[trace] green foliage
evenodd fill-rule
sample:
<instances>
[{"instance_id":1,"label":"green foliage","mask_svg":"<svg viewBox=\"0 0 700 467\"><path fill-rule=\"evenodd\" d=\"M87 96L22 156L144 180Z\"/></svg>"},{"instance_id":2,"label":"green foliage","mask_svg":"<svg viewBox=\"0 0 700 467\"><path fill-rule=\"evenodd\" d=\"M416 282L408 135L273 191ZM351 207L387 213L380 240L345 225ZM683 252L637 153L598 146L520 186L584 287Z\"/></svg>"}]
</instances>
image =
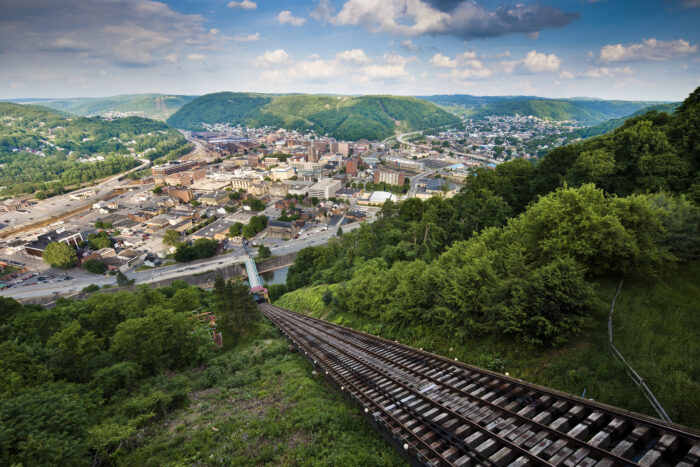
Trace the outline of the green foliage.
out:
<instances>
[{"instance_id":1,"label":"green foliage","mask_svg":"<svg viewBox=\"0 0 700 467\"><path fill-rule=\"evenodd\" d=\"M75 266L77 262L77 255L75 249L63 242L50 242L47 246L43 253L42 258L45 262L53 267L64 268L71 268Z\"/></svg>"},{"instance_id":2,"label":"green foliage","mask_svg":"<svg viewBox=\"0 0 700 467\"><path fill-rule=\"evenodd\" d=\"M134 279L128 279L128 277L121 271L120 270L117 274L116 279L117 281L117 285L121 287L132 285L135 281Z\"/></svg>"},{"instance_id":3,"label":"green foliage","mask_svg":"<svg viewBox=\"0 0 700 467\"><path fill-rule=\"evenodd\" d=\"M91 249L96 250L112 247L112 241L107 231L103 230L96 234L89 234L87 237L88 242Z\"/></svg>"},{"instance_id":4,"label":"green foliage","mask_svg":"<svg viewBox=\"0 0 700 467\"><path fill-rule=\"evenodd\" d=\"M266 206L265 205L260 199L256 198L250 198L243 201L243 205L249 206L252 211L256 211L257 212L262 211L264 210Z\"/></svg>"},{"instance_id":5,"label":"green foliage","mask_svg":"<svg viewBox=\"0 0 700 467\"><path fill-rule=\"evenodd\" d=\"M81 266L84 269L92 273L97 274L103 274L106 270L106 266L104 262L94 259L89 259L91 260L84 261Z\"/></svg>"},{"instance_id":6,"label":"green foliage","mask_svg":"<svg viewBox=\"0 0 700 467\"><path fill-rule=\"evenodd\" d=\"M238 341L240 337L250 331L260 316L255 302L246 285L239 281L225 281L218 275L214 285L213 296L214 308L217 319L217 329L224 333L224 344L228 347Z\"/></svg>"},{"instance_id":7,"label":"green foliage","mask_svg":"<svg viewBox=\"0 0 700 467\"><path fill-rule=\"evenodd\" d=\"M311 130L345 140L356 140L361 139L380 140L392 135L397 128L396 121L401 121L401 129L415 130L459 124L459 119L428 102L410 97L382 96L343 97L308 95L293 95L277 96L243 93L222 92L203 96L185 105L176 113L168 119L168 124L179 128L200 129L202 123L232 123L258 127L269 126L305 131Z\"/></svg>"},{"instance_id":8,"label":"green foliage","mask_svg":"<svg viewBox=\"0 0 700 467\"><path fill-rule=\"evenodd\" d=\"M133 158L130 150L142 151L149 149L147 157L153 160L160 157L178 157L191 149L182 135L175 130L170 130L163 123L136 117L131 117L107 121L99 117L87 118L68 118L46 108L0 102L0 163L4 164L0 179L4 195L15 195L40 191L42 196L51 196L63 193L64 189L122 172L137 166L139 162ZM105 158L101 161L80 163L78 159L84 155L100 155ZM30 152L43 152L44 157Z\"/></svg>"},{"instance_id":9,"label":"green foliage","mask_svg":"<svg viewBox=\"0 0 700 467\"><path fill-rule=\"evenodd\" d=\"M177 247L174 257L175 260L179 262L186 262L211 257L215 255L217 250L218 244L216 241L204 238L196 239L191 246L185 243L180 243Z\"/></svg>"},{"instance_id":10,"label":"green foliage","mask_svg":"<svg viewBox=\"0 0 700 467\"><path fill-rule=\"evenodd\" d=\"M98 285L94 284L90 284L82 289L82 292L87 293L91 293L100 290L100 288Z\"/></svg>"},{"instance_id":11,"label":"green foliage","mask_svg":"<svg viewBox=\"0 0 700 467\"><path fill-rule=\"evenodd\" d=\"M270 258L271 254L271 252L270 248L266 246L261 244L258 248L258 254L257 259L260 260L264 260Z\"/></svg>"},{"instance_id":12,"label":"green foliage","mask_svg":"<svg viewBox=\"0 0 700 467\"><path fill-rule=\"evenodd\" d=\"M180 241L180 234L181 233L176 230L172 229L167 229L163 237L163 242L165 245L174 246Z\"/></svg>"}]
</instances>

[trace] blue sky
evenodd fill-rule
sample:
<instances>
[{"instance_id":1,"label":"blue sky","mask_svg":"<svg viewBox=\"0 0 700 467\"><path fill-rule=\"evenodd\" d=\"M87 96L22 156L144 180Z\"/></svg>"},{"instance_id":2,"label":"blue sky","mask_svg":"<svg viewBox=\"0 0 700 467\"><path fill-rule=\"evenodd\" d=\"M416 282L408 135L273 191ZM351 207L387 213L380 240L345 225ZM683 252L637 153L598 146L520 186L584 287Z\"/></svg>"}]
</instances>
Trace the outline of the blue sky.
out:
<instances>
[{"instance_id":1,"label":"blue sky","mask_svg":"<svg viewBox=\"0 0 700 467\"><path fill-rule=\"evenodd\" d=\"M228 91L427 95L431 94L534 95L553 97L583 96L622 99L681 100L700 84L700 0L615 1L599 0L520 2L437 0L318 0L314 1L218 0L180 0L161 2L138 0L4 0L0 22L0 92L1 98L106 96L124 93L156 92L188 94Z\"/></svg>"}]
</instances>

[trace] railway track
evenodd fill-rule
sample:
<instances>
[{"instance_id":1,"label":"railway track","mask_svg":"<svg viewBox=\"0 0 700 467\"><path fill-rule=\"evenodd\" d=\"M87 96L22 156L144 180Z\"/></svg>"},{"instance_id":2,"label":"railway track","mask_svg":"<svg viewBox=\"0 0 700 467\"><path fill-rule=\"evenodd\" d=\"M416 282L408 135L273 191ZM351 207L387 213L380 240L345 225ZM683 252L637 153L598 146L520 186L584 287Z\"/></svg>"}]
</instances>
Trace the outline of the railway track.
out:
<instances>
[{"instance_id":1,"label":"railway track","mask_svg":"<svg viewBox=\"0 0 700 467\"><path fill-rule=\"evenodd\" d=\"M665 425L658 420L520 381L374 336L299 314L268 304L260 304L259 308L315 366L361 407L365 415L383 430L413 463L434 466L499 465L525 466L546 465L585 466L700 466L700 436L681 426Z\"/></svg>"}]
</instances>

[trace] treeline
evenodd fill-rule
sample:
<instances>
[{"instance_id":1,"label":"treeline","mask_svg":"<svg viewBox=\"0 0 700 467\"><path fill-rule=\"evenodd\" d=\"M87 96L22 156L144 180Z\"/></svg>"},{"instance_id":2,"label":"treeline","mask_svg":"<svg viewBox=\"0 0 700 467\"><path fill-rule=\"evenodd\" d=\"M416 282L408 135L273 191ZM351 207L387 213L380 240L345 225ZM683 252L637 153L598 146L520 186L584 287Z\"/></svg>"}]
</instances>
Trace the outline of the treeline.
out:
<instances>
[{"instance_id":1,"label":"treeline","mask_svg":"<svg viewBox=\"0 0 700 467\"><path fill-rule=\"evenodd\" d=\"M12 299L0 297L0 449L0 462L4 465L117 465L119 457L136 444L138 432L150 424L167 417L169 412L188 403L187 379L172 372L200 365L216 354L208 321L202 313L209 311L216 313L218 330L229 336L224 345L231 347L254 326L258 318L256 307L245 285L235 282L218 284L213 293L176 281L169 287L152 290L145 286L135 293L97 294L81 301L58 299L54 308L46 309L35 305L23 306ZM201 371L200 388L208 388L220 378L215 372Z\"/></svg>"},{"instance_id":2,"label":"treeline","mask_svg":"<svg viewBox=\"0 0 700 467\"><path fill-rule=\"evenodd\" d=\"M634 119L608 135L553 151L536 166L520 159L502 164L494 170L481 170L454 199L407 200L399 204L385 203L375 224L367 224L324 247L302 249L288 273L286 284L269 288L273 296L308 285L341 283L329 301L339 311L368 316L378 322L402 323L420 329L436 328L460 338L494 332L506 334L534 345L559 345L575 334L594 305L592 283L603 277L620 277L626 274L660 274L674 264L700 256L700 213L698 203L698 90L670 117L652 113Z\"/></svg>"}]
</instances>

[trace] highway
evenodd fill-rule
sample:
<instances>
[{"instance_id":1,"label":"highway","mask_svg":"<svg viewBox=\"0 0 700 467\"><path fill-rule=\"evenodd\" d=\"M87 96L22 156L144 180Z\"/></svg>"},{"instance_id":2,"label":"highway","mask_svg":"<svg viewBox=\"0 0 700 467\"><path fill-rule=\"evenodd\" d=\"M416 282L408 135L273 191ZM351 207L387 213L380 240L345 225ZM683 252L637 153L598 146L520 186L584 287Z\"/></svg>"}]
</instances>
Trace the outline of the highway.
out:
<instances>
[{"instance_id":1,"label":"highway","mask_svg":"<svg viewBox=\"0 0 700 467\"><path fill-rule=\"evenodd\" d=\"M137 284L155 282L170 279L175 279L224 268L237 263L242 263L247 256L243 248L239 248L230 253L188 263L181 263L174 265L139 271L130 271L125 274L131 279L135 279ZM81 273L81 277L75 277L70 280L57 282L15 287L0 291L0 296L9 296L20 299L36 298L69 293L79 292L85 287L92 284L100 286L116 284L116 278L96 275L86 276ZM279 256L298 251L309 246L317 246L325 244L336 235L337 228L326 230L328 231L302 235L297 239L292 239L270 247L272 255ZM359 228L360 223L356 222L350 224L342 225L343 231L348 232ZM67 272L70 276L74 275L72 270Z\"/></svg>"}]
</instances>

